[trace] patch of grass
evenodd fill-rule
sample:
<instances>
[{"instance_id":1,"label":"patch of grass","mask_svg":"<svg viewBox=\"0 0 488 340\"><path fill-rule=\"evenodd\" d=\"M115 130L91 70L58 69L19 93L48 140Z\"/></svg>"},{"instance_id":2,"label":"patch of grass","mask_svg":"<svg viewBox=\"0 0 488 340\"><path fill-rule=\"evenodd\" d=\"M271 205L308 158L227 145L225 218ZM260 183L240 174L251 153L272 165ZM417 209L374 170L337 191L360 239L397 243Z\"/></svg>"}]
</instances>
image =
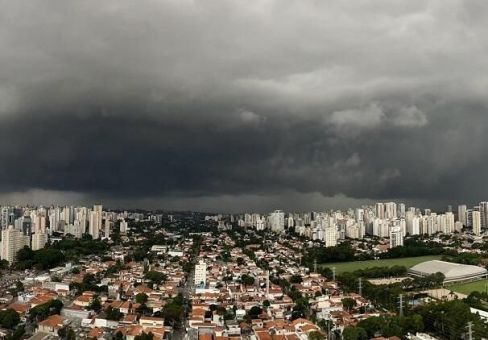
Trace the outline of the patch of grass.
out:
<instances>
[{"instance_id":1,"label":"patch of grass","mask_svg":"<svg viewBox=\"0 0 488 340\"><path fill-rule=\"evenodd\" d=\"M419 263L432 260L440 260L441 256L435 255L430 256L426 256L412 257L392 259L382 259L378 260L358 261L348 262L334 263L330 263L322 264L321 266L330 268L335 267L336 269L336 273L339 274L346 272L352 272L359 269L363 269L375 267L382 267L387 266L389 267L397 265L404 266L409 268Z\"/></svg>"},{"instance_id":2,"label":"patch of grass","mask_svg":"<svg viewBox=\"0 0 488 340\"><path fill-rule=\"evenodd\" d=\"M468 295L472 292L476 291L481 292L488 292L487 288L488 286L488 279L483 279L485 280L481 280L467 283L456 284L448 286L446 286L446 290L447 289L460 293Z\"/></svg>"}]
</instances>

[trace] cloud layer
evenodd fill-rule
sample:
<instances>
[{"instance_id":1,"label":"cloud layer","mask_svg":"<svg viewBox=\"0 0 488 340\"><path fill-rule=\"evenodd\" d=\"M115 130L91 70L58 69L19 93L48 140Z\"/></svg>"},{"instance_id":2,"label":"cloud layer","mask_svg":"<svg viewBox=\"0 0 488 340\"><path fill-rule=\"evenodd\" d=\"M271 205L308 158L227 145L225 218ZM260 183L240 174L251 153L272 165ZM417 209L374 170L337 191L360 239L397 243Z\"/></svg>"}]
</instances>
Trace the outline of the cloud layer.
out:
<instances>
[{"instance_id":1,"label":"cloud layer","mask_svg":"<svg viewBox=\"0 0 488 340\"><path fill-rule=\"evenodd\" d=\"M18 197L17 192L66 192L73 197L103 198L107 202L129 202L132 206L153 201L169 206L215 208L242 210L254 207L249 197L261 197L269 208L281 205L285 207L316 205L311 197L324 197L323 204L356 199L367 200L404 198L411 201L474 202L488 197L484 178L487 171L488 97L487 27L484 21L488 6L484 1L328 1L142 0L24 2L4 0L0 16L0 187L3 197Z\"/></svg>"}]
</instances>

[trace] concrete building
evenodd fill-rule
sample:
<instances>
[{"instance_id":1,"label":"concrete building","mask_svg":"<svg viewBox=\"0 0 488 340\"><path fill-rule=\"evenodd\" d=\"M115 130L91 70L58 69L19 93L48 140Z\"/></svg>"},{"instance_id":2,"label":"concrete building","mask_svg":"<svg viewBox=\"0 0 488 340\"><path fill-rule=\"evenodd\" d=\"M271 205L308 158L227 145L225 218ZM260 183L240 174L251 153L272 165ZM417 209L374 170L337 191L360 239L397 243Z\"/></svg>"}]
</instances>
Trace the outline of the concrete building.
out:
<instances>
[{"instance_id":1,"label":"concrete building","mask_svg":"<svg viewBox=\"0 0 488 340\"><path fill-rule=\"evenodd\" d=\"M393 248L399 246L403 246L404 237L400 226L395 226L390 228L389 239L390 237L390 248Z\"/></svg>"},{"instance_id":2,"label":"concrete building","mask_svg":"<svg viewBox=\"0 0 488 340\"><path fill-rule=\"evenodd\" d=\"M198 264L195 265L195 273L194 280L195 286L201 287L206 285L206 284L207 265L204 261L200 260Z\"/></svg>"},{"instance_id":3,"label":"concrete building","mask_svg":"<svg viewBox=\"0 0 488 340\"><path fill-rule=\"evenodd\" d=\"M0 246L0 259L7 260L10 264L14 262L17 252L25 246L30 246L30 238L24 235L22 231L16 229L11 225L6 229L2 230L1 234L2 240Z\"/></svg>"},{"instance_id":4,"label":"concrete building","mask_svg":"<svg viewBox=\"0 0 488 340\"><path fill-rule=\"evenodd\" d=\"M478 236L481 235L481 215L479 211L473 210L472 213L472 228L473 234L478 235Z\"/></svg>"},{"instance_id":5,"label":"concrete building","mask_svg":"<svg viewBox=\"0 0 488 340\"><path fill-rule=\"evenodd\" d=\"M32 250L36 251L37 250L44 248L44 247L48 240L48 235L45 233L39 232L32 235Z\"/></svg>"},{"instance_id":6,"label":"concrete building","mask_svg":"<svg viewBox=\"0 0 488 340\"><path fill-rule=\"evenodd\" d=\"M273 232L281 233L284 232L285 220L285 215L283 211L279 210L275 210L274 212L270 214L269 219L270 227Z\"/></svg>"}]
</instances>

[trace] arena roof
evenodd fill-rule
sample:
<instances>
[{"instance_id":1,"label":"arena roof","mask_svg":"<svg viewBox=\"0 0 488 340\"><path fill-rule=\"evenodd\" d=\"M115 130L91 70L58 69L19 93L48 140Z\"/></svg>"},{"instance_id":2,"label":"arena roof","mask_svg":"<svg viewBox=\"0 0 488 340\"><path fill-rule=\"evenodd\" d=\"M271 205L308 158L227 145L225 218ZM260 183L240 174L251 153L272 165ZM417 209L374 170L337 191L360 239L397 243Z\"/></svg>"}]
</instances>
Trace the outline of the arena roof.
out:
<instances>
[{"instance_id":1,"label":"arena roof","mask_svg":"<svg viewBox=\"0 0 488 340\"><path fill-rule=\"evenodd\" d=\"M488 271L484 268L478 266L461 264L435 260L420 263L409 269L409 274L422 277L425 276L440 272L445 276L444 282L454 282L480 278L488 275Z\"/></svg>"}]
</instances>

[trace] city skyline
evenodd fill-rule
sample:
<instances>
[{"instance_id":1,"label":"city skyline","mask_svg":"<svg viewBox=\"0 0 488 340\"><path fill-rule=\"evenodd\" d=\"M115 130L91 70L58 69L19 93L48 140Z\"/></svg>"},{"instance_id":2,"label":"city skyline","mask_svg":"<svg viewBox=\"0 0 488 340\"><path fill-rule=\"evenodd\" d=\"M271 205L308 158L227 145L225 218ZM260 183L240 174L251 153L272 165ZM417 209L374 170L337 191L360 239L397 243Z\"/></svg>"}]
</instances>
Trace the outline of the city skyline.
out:
<instances>
[{"instance_id":1,"label":"city skyline","mask_svg":"<svg viewBox=\"0 0 488 340\"><path fill-rule=\"evenodd\" d=\"M486 28L483 20L488 4L478 2L412 1L408 2L364 2L354 5L342 2L222 1L154 1L60 2L52 7L39 0L27 3L9 0L4 3L0 30L0 129L1 141L0 202L67 202L85 204L101 200L113 207L160 207L179 210L232 211L285 209L312 210L325 206L342 207L389 200L409 202L413 205L440 207L464 202L471 204L484 200L488 188L482 179L488 170L485 137L488 133L486 86Z\"/></svg>"}]
</instances>

